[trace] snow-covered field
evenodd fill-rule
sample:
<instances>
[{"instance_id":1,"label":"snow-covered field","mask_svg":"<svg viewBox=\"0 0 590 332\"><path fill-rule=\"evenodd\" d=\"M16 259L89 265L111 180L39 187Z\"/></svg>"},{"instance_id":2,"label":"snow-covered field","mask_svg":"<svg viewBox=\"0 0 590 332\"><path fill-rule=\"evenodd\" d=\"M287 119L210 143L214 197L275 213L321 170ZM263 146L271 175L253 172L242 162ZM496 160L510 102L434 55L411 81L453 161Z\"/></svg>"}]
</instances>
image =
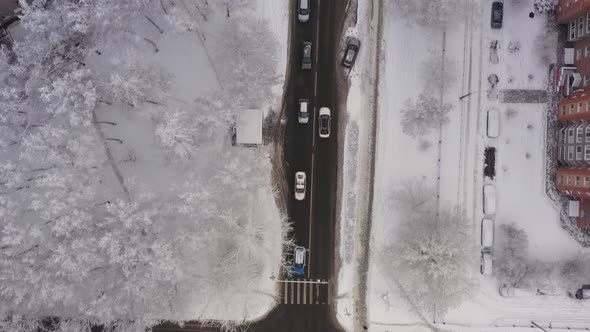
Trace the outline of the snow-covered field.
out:
<instances>
[{"instance_id":1,"label":"snow-covered field","mask_svg":"<svg viewBox=\"0 0 590 332\"><path fill-rule=\"evenodd\" d=\"M270 0L221 2L193 1L111 1L79 2L53 1L47 8L27 7L15 34L15 57L3 51L3 84L0 96L2 130L2 198L0 202L0 267L0 315L23 315L24 321L3 322L18 330L45 314L71 317L71 324L99 323L120 324L119 330L132 330L119 319L131 319L139 330L162 319L179 320L186 319L240 321L261 316L275 304L276 287L274 279L283 260L281 253L287 226L276 204L271 179L270 145L253 148L232 146L230 129L234 116L243 108L260 108L266 116L278 108L285 69L288 9L286 4Z\"/></svg>"},{"instance_id":2,"label":"snow-covered field","mask_svg":"<svg viewBox=\"0 0 590 332\"><path fill-rule=\"evenodd\" d=\"M384 29L383 71L381 75L377 139L375 193L371 242L371 265L368 289L368 322L370 331L418 331L438 329L448 331L513 331L531 329L532 322L553 330L590 328L589 304L571 298L566 294L573 291L571 284L559 278L564 263L577 257L587 257L587 252L560 227L556 206L545 194L545 124L547 104L507 104L494 97L501 89L546 90L549 63L555 61L556 35L545 27L546 16L537 14L530 19L534 1L504 2L504 24L501 30L490 30L490 3L478 1L459 2L467 9L467 17L453 21L444 31L421 25L409 25L404 18L392 14L391 1L386 1ZM476 277L476 288L467 300L441 317L416 310L419 299L411 298L412 290L402 288L395 275L383 265L381 250L395 239L401 215L392 202L392 193L408 180L419 181L438 188L441 204L457 205L463 209L473 225L468 231L477 248L473 253L475 263L470 268ZM500 225L513 223L524 231L528 239L528 262L534 271L529 271L530 281L516 297L501 297L498 291L500 280L497 271L490 277L479 275L480 224L482 217L482 187L484 183L495 183L497 192L496 233L498 237ZM422 69L432 51L442 56L443 48L446 64L456 71L456 82L448 82L442 101L453 104L447 124L419 140L405 134L400 124L405 100L416 97L426 87ZM338 306L338 320L351 331L355 314L350 297L354 270L346 264L339 278L347 281L341 285L339 292L343 297ZM486 134L486 111L493 108L500 110L500 134L498 138L488 138ZM496 147L496 176L494 180L483 176L485 146ZM353 76L349 101L350 127L357 120L354 97L361 89L358 78ZM344 160L354 160L356 154L367 146L349 144L363 139L351 140L348 132ZM496 74L499 78L498 87L488 95L488 74ZM352 219L356 217L344 203L341 218ZM498 40L497 62L490 52L490 42ZM345 240L340 252L346 257L347 246ZM549 295L535 295L537 289ZM345 184L344 193L353 190ZM359 19L359 31L363 22Z\"/></svg>"}]
</instances>

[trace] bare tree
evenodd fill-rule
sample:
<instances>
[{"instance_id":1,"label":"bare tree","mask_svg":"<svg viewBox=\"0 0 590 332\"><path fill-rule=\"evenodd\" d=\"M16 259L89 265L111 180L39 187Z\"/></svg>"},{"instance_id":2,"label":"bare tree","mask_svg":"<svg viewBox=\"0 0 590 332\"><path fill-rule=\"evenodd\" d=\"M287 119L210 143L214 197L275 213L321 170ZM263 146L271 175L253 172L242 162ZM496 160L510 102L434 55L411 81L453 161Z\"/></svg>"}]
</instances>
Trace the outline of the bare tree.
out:
<instances>
[{"instance_id":1,"label":"bare tree","mask_svg":"<svg viewBox=\"0 0 590 332\"><path fill-rule=\"evenodd\" d=\"M429 134L431 130L436 129L449 122L448 114L453 107L452 104L446 103L441 103L437 98L421 93L415 101L411 99L406 100L404 107L401 111L402 115L401 122L402 129L404 133L415 138L418 138Z\"/></svg>"},{"instance_id":2,"label":"bare tree","mask_svg":"<svg viewBox=\"0 0 590 332\"><path fill-rule=\"evenodd\" d=\"M400 226L396 234L392 234L391 241L381 250L380 259L390 278L397 279L422 313L426 312L443 315L450 309L460 304L472 291L475 285L475 279L472 272L476 262L473 234L468 231L470 223L459 208L443 205L437 212L436 195L432 188L417 182L408 182L392 195L393 202L400 212Z\"/></svg>"}]
</instances>

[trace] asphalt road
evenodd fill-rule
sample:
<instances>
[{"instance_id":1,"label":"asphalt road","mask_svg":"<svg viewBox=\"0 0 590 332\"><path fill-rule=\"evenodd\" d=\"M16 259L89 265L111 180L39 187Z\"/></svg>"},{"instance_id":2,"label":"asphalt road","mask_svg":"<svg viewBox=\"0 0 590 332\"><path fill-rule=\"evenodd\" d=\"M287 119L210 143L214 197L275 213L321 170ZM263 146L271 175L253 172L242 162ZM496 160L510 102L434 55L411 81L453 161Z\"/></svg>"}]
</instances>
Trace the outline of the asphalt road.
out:
<instances>
[{"instance_id":1,"label":"asphalt road","mask_svg":"<svg viewBox=\"0 0 590 332\"><path fill-rule=\"evenodd\" d=\"M341 62L343 52L339 45L342 32L347 0L312 0L311 20L306 23L298 22L296 13L297 1L291 0L290 23L291 32L289 62L284 104L286 108L287 118L283 156L286 180L289 190L287 210L294 229L293 233L296 244L309 249L305 276L293 279L330 280L334 275L336 199L337 195L338 121L340 111L337 107L337 72L342 71ZM279 304L263 319L246 327L248 331L272 332L279 331L290 332L343 331L335 320L334 308L330 294L335 294L335 283L330 283L328 287L323 288L318 296L320 304ZM329 107L332 115L331 136L325 140L318 137L318 113L320 107ZM302 201L295 201L294 196L294 178L297 171L303 171L307 173L306 198ZM308 124L299 124L297 119L298 101L301 98L309 99L312 113ZM154 328L154 331L214 331L203 327L196 322L188 322L183 330L176 326L163 324ZM301 70L302 46L303 41L312 41L312 69L308 71Z\"/></svg>"}]
</instances>

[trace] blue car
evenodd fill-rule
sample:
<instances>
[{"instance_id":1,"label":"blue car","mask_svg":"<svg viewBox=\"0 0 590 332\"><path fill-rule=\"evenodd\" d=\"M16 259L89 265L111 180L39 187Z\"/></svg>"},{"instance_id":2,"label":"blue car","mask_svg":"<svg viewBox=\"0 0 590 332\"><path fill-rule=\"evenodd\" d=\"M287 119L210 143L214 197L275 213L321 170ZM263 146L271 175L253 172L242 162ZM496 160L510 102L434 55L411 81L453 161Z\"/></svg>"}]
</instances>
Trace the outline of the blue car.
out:
<instances>
[{"instance_id":1,"label":"blue car","mask_svg":"<svg viewBox=\"0 0 590 332\"><path fill-rule=\"evenodd\" d=\"M306 249L298 246L294 248L294 259L293 272L294 274L299 276L304 275L305 271Z\"/></svg>"}]
</instances>

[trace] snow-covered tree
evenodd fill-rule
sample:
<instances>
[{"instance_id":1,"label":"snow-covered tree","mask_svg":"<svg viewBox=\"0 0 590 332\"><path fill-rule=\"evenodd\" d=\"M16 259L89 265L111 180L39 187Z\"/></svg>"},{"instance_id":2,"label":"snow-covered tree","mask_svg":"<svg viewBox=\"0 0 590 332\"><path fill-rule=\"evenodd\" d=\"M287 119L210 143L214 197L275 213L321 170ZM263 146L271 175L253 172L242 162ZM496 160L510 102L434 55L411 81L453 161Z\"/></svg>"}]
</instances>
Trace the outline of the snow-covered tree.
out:
<instances>
[{"instance_id":1,"label":"snow-covered tree","mask_svg":"<svg viewBox=\"0 0 590 332\"><path fill-rule=\"evenodd\" d=\"M498 231L496 233L496 241L494 253L495 273L498 277L501 283L511 287L522 287L528 284L526 277L531 272L531 268L528 262L528 238L524 230L520 228L513 223L509 224L502 224L496 227Z\"/></svg>"},{"instance_id":2,"label":"snow-covered tree","mask_svg":"<svg viewBox=\"0 0 590 332\"><path fill-rule=\"evenodd\" d=\"M535 10L539 13L553 13L557 4L558 0L535 0L534 2L534 6Z\"/></svg>"},{"instance_id":3,"label":"snow-covered tree","mask_svg":"<svg viewBox=\"0 0 590 332\"><path fill-rule=\"evenodd\" d=\"M421 183L411 182L405 184L391 196L392 202L400 212L400 217L395 219L401 221L399 228L391 237L391 241L384 246L380 252L380 263L388 277L399 282L413 302L413 306L423 313L426 312L443 315L450 309L457 306L472 293L475 283L473 272L476 258L473 235L469 230L471 224L459 208L442 204L438 211L435 190Z\"/></svg>"},{"instance_id":4,"label":"snow-covered tree","mask_svg":"<svg viewBox=\"0 0 590 332\"><path fill-rule=\"evenodd\" d=\"M437 98L421 93L416 100L411 99L407 99L401 111L402 115L401 124L403 132L412 137L416 138L428 135L432 130L437 129L441 126L447 124L449 121L448 114L453 107L451 103L443 103Z\"/></svg>"},{"instance_id":5,"label":"snow-covered tree","mask_svg":"<svg viewBox=\"0 0 590 332\"><path fill-rule=\"evenodd\" d=\"M445 93L457 83L457 71L455 62L448 59L447 58L443 59L442 54L440 50L430 49L428 58L420 65L420 77L423 83L423 89L430 92L434 95L438 95L440 92Z\"/></svg>"},{"instance_id":6,"label":"snow-covered tree","mask_svg":"<svg viewBox=\"0 0 590 332\"><path fill-rule=\"evenodd\" d=\"M153 66L149 68L143 66L132 60L123 60L116 68L105 81L101 82L104 99L110 101L114 100L136 106L145 101L158 102L167 95L170 82L170 77L157 67Z\"/></svg>"},{"instance_id":7,"label":"snow-covered tree","mask_svg":"<svg viewBox=\"0 0 590 332\"><path fill-rule=\"evenodd\" d=\"M260 101L273 93L269 90L279 77L277 65L277 53L272 51L277 49L277 40L268 26L268 22L260 22L249 16L241 16L226 23L222 32L211 45L211 53L215 68L219 75L225 94L231 97L229 107L244 108L254 105L260 105Z\"/></svg>"}]
</instances>

